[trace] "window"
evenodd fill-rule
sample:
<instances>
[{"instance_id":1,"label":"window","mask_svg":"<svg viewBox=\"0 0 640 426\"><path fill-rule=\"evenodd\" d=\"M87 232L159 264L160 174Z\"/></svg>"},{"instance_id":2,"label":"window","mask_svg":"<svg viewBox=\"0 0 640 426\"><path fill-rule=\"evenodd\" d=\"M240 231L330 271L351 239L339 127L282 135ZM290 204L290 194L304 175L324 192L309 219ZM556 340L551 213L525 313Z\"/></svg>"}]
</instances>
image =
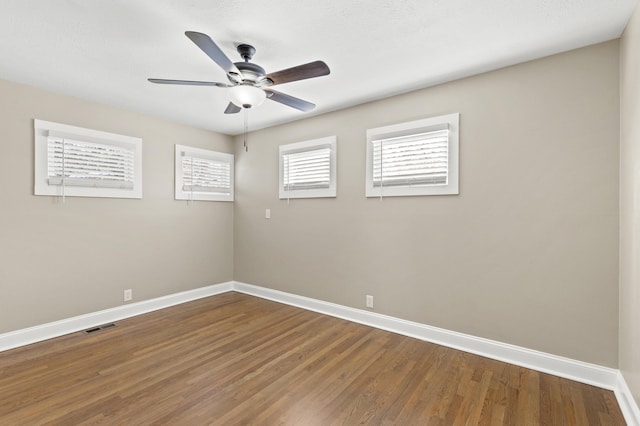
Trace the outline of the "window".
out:
<instances>
[{"instance_id":1,"label":"window","mask_svg":"<svg viewBox=\"0 0 640 426\"><path fill-rule=\"evenodd\" d=\"M459 113L446 115L367 130L366 197L400 196L458 194L458 131Z\"/></svg>"},{"instance_id":2,"label":"window","mask_svg":"<svg viewBox=\"0 0 640 426\"><path fill-rule=\"evenodd\" d=\"M35 119L34 123L35 145L35 195L129 198L142 198L142 180L141 161L142 139Z\"/></svg>"},{"instance_id":3,"label":"window","mask_svg":"<svg viewBox=\"0 0 640 426\"><path fill-rule=\"evenodd\" d=\"M180 145L175 145L175 200L222 201L234 201L234 156L230 154Z\"/></svg>"},{"instance_id":4,"label":"window","mask_svg":"<svg viewBox=\"0 0 640 426\"><path fill-rule=\"evenodd\" d=\"M279 199L299 198L336 197L336 137L332 136L319 139L279 146Z\"/></svg>"}]
</instances>

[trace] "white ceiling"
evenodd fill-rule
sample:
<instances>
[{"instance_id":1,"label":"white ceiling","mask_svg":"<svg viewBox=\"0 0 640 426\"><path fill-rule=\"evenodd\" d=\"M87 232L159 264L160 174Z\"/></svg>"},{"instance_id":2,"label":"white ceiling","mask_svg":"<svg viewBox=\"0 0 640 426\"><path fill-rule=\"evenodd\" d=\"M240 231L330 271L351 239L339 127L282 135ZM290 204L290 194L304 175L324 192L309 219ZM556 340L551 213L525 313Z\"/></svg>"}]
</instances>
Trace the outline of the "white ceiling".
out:
<instances>
[{"instance_id":1,"label":"white ceiling","mask_svg":"<svg viewBox=\"0 0 640 426\"><path fill-rule=\"evenodd\" d=\"M209 34L234 63L241 60L234 48L239 43L251 43L258 50L252 61L262 66L268 73L315 60L324 60L332 70L329 76L275 86L277 90L318 104L315 110L306 114L269 100L248 114L250 131L338 109L619 37L638 0L212 0L0 0L0 78L228 134L243 132L243 114L223 115L228 99L224 88L155 85L146 81L147 77L227 82L225 73L183 34L187 30Z\"/></svg>"}]
</instances>

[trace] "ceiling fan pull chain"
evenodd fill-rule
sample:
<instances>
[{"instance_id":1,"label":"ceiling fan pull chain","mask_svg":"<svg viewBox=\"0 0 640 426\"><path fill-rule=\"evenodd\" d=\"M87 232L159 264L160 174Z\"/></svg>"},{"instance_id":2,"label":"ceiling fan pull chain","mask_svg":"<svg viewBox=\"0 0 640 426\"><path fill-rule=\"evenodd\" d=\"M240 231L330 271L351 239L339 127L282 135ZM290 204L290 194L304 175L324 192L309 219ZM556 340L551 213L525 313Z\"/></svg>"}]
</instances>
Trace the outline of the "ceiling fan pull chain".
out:
<instances>
[{"instance_id":1,"label":"ceiling fan pull chain","mask_svg":"<svg viewBox=\"0 0 640 426\"><path fill-rule=\"evenodd\" d=\"M248 135L248 109L244 109L244 144L245 152L248 152L248 145L247 141Z\"/></svg>"}]
</instances>

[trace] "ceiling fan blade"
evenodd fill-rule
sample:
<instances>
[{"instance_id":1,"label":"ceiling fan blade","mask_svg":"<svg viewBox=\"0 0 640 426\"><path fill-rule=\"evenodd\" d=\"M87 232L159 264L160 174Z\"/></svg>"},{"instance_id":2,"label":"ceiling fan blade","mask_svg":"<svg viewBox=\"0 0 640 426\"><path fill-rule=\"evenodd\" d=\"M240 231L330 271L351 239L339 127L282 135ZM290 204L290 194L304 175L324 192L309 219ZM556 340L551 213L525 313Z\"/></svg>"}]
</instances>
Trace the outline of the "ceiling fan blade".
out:
<instances>
[{"instance_id":1,"label":"ceiling fan blade","mask_svg":"<svg viewBox=\"0 0 640 426\"><path fill-rule=\"evenodd\" d=\"M213 86L225 88L233 86L223 83L215 82L197 81L181 80L161 79L149 78L148 81L153 83L160 84L181 85L204 86Z\"/></svg>"},{"instance_id":2,"label":"ceiling fan blade","mask_svg":"<svg viewBox=\"0 0 640 426\"><path fill-rule=\"evenodd\" d=\"M269 74L265 77L272 81L274 85L322 76L330 74L330 68L322 61L315 61L309 63L286 69Z\"/></svg>"},{"instance_id":3,"label":"ceiling fan blade","mask_svg":"<svg viewBox=\"0 0 640 426\"><path fill-rule=\"evenodd\" d=\"M239 107L236 105L230 102L224 112L226 114L233 114L237 113L241 111L241 107Z\"/></svg>"},{"instance_id":4,"label":"ceiling fan blade","mask_svg":"<svg viewBox=\"0 0 640 426\"><path fill-rule=\"evenodd\" d=\"M305 112L311 111L315 108L315 104L309 102L286 94L269 89L264 90L267 94L267 99L269 99L283 104L299 110Z\"/></svg>"},{"instance_id":5,"label":"ceiling fan blade","mask_svg":"<svg viewBox=\"0 0 640 426\"><path fill-rule=\"evenodd\" d=\"M205 53L228 74L239 76L241 76L240 72L234 64L215 43L208 35L202 33L190 31L186 31L185 35L191 40Z\"/></svg>"}]
</instances>

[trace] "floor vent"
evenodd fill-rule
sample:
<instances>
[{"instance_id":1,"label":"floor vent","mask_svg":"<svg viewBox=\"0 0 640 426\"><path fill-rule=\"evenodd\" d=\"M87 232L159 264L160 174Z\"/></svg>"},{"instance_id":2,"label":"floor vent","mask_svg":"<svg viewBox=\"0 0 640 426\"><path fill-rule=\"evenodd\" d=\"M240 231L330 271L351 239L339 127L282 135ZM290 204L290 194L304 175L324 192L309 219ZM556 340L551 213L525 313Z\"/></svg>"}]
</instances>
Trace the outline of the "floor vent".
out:
<instances>
[{"instance_id":1,"label":"floor vent","mask_svg":"<svg viewBox=\"0 0 640 426\"><path fill-rule=\"evenodd\" d=\"M92 334L106 329L111 328L116 326L116 324L112 323L108 324L107 324L91 328L83 331L86 334Z\"/></svg>"}]
</instances>

